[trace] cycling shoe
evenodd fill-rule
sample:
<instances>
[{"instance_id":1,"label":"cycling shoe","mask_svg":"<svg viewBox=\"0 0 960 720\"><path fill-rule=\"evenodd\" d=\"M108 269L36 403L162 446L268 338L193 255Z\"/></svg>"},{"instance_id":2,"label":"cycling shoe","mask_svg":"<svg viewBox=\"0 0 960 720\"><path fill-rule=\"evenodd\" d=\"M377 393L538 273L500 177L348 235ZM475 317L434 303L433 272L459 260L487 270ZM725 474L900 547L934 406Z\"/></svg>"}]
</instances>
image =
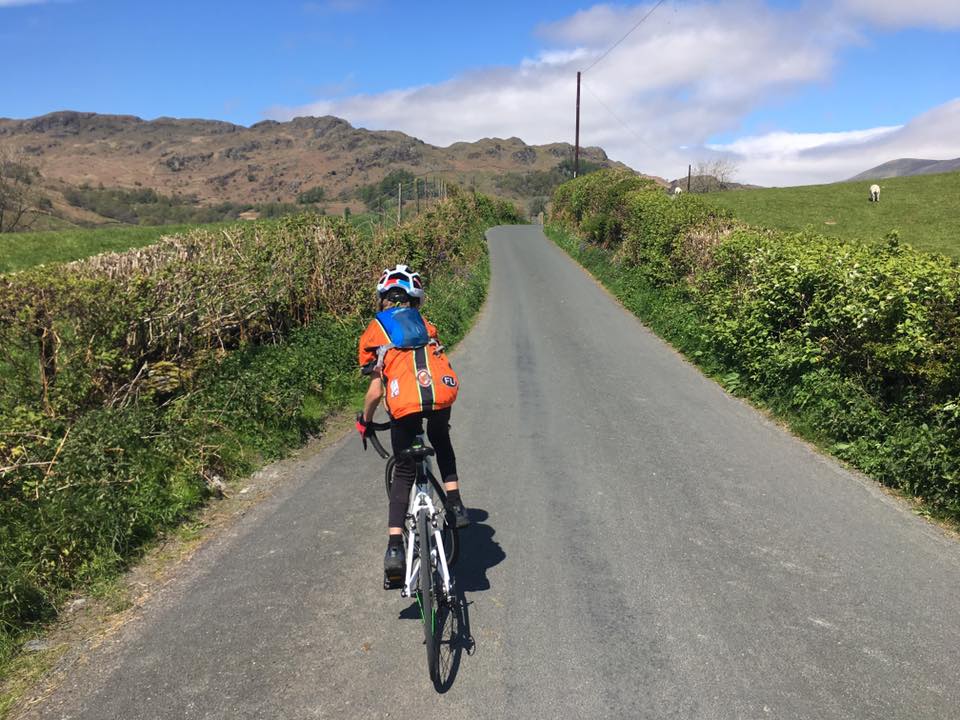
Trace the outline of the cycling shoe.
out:
<instances>
[{"instance_id":1,"label":"cycling shoe","mask_svg":"<svg viewBox=\"0 0 960 720\"><path fill-rule=\"evenodd\" d=\"M462 504L449 505L448 514L453 520L458 529L466 528L471 524L466 510Z\"/></svg>"},{"instance_id":2,"label":"cycling shoe","mask_svg":"<svg viewBox=\"0 0 960 720\"><path fill-rule=\"evenodd\" d=\"M389 544L384 557L384 589L394 589L402 586L403 580L404 564L405 564L402 545Z\"/></svg>"}]
</instances>

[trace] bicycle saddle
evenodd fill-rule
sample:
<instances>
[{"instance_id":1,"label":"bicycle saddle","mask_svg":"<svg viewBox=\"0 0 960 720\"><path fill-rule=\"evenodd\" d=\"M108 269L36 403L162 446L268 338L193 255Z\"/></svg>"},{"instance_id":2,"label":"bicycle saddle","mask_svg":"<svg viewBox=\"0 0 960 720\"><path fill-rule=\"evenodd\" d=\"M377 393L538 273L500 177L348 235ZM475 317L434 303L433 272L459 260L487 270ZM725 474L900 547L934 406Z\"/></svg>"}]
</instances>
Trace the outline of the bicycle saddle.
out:
<instances>
[{"instance_id":1,"label":"bicycle saddle","mask_svg":"<svg viewBox=\"0 0 960 720\"><path fill-rule=\"evenodd\" d=\"M411 458L417 460L421 460L426 457L435 455L435 451L431 448L423 445L413 445L413 446L401 452L399 456L403 458Z\"/></svg>"}]
</instances>

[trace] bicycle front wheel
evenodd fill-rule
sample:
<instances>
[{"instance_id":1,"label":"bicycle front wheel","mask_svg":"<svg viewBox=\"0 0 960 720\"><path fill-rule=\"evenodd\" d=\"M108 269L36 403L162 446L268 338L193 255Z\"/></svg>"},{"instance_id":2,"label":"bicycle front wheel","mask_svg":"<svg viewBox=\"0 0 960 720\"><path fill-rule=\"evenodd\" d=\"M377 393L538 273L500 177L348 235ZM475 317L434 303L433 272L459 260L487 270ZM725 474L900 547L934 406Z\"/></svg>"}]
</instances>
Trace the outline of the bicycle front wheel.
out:
<instances>
[{"instance_id":1,"label":"bicycle front wheel","mask_svg":"<svg viewBox=\"0 0 960 720\"><path fill-rule=\"evenodd\" d=\"M426 650L429 674L432 681L436 680L438 669L438 652L436 632L436 595L433 580L434 574L431 565L432 527L427 510L421 509L418 514L417 523L418 527L420 568L419 569L419 586L420 604L424 627Z\"/></svg>"}]
</instances>

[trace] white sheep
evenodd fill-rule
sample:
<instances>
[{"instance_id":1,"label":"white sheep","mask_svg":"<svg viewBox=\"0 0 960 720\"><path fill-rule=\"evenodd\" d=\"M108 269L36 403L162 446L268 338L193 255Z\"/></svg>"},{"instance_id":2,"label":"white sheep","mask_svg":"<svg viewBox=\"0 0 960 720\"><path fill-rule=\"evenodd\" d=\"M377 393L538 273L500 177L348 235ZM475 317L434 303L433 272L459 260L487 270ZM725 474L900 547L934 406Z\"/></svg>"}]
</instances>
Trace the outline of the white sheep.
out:
<instances>
[{"instance_id":1,"label":"white sheep","mask_svg":"<svg viewBox=\"0 0 960 720\"><path fill-rule=\"evenodd\" d=\"M677 186L673 188L673 196L677 196L681 195L683 191L681 187Z\"/></svg>"},{"instance_id":2,"label":"white sheep","mask_svg":"<svg viewBox=\"0 0 960 720\"><path fill-rule=\"evenodd\" d=\"M870 201L875 202L879 202L880 194L880 186L876 184L872 184L870 187Z\"/></svg>"}]
</instances>

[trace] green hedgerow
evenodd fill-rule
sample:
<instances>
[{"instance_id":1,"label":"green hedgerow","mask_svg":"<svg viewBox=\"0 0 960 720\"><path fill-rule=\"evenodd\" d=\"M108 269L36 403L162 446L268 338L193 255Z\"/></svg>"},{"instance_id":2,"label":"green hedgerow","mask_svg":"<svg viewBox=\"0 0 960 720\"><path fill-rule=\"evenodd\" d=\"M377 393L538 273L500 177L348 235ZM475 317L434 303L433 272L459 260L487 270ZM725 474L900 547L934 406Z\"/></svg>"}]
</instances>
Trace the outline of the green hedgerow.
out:
<instances>
[{"instance_id":1,"label":"green hedgerow","mask_svg":"<svg viewBox=\"0 0 960 720\"><path fill-rule=\"evenodd\" d=\"M361 392L361 379L356 370L356 340L373 307L372 284L385 266L402 261L417 264L428 280L429 314L444 327L446 344L458 340L482 302L488 274L483 230L494 224L517 221L519 213L512 205L450 190L452 196L407 225L368 236L341 219L305 215L212 232L201 230L140 250L0 277L0 553L0 654L11 651L17 634L54 616L59 602L73 589L124 567L156 534L182 520L207 499L214 476L230 479L282 454L321 429L325 418Z\"/></svg>"}]
</instances>

